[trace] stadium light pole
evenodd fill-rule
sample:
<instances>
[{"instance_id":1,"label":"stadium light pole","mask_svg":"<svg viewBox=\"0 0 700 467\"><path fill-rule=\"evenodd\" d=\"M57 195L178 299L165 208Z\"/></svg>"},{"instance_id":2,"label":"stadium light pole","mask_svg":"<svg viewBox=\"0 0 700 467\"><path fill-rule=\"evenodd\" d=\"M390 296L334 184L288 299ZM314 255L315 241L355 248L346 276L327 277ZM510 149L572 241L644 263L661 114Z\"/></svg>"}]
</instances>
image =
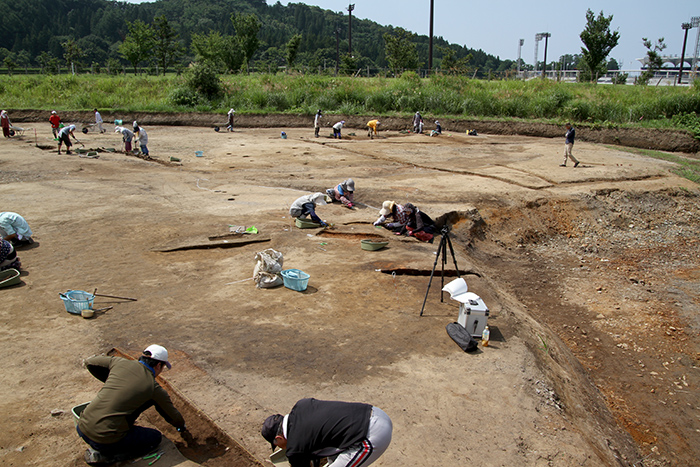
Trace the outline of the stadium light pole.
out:
<instances>
[{"instance_id":1,"label":"stadium light pole","mask_svg":"<svg viewBox=\"0 0 700 467\"><path fill-rule=\"evenodd\" d=\"M518 56L517 72L519 76L521 69L521 51L522 47L524 44L524 39L519 39Z\"/></svg>"},{"instance_id":2,"label":"stadium light pole","mask_svg":"<svg viewBox=\"0 0 700 467\"><path fill-rule=\"evenodd\" d=\"M349 4L347 11L349 12L349 31L348 35L349 47L348 52L352 57L352 13L355 7L355 4Z\"/></svg>"},{"instance_id":3,"label":"stadium light pole","mask_svg":"<svg viewBox=\"0 0 700 467\"><path fill-rule=\"evenodd\" d=\"M683 65L685 54L687 38L688 34L688 30L692 28L691 23L681 23L681 27L684 31L684 37L682 50L681 59L679 67L678 84L681 84L682 78L683 69Z\"/></svg>"},{"instance_id":4,"label":"stadium light pole","mask_svg":"<svg viewBox=\"0 0 700 467\"><path fill-rule=\"evenodd\" d=\"M429 67L428 73L432 72L433 64L433 37L434 33L433 29L434 19L434 0L430 0L430 16L429 35L429 64L428 69Z\"/></svg>"}]
</instances>

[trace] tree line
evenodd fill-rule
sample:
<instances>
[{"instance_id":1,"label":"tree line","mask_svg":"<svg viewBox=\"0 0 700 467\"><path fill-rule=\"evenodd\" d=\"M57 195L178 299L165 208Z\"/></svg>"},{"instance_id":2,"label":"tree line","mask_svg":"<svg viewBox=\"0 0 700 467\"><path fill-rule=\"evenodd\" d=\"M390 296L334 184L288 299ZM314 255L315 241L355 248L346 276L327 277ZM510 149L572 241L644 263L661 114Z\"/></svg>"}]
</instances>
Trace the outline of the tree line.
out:
<instances>
[{"instance_id":1,"label":"tree line","mask_svg":"<svg viewBox=\"0 0 700 467\"><path fill-rule=\"evenodd\" d=\"M280 67L294 66L334 71L337 60L341 72L353 73L360 69L407 68L424 68L428 61L428 37L363 19L352 18L352 51L348 49L348 15L298 3L268 5L264 0L161 0L151 3L134 4L103 0L0 0L4 13L0 18L0 59L10 71L37 66L45 72L54 72L60 67L78 71L121 70L125 67L153 73L167 66L182 67L213 52L223 56L215 58L227 71L238 72L252 66L261 69L276 70ZM465 45L450 44L440 36L434 39L434 63L456 71L471 70L482 76L514 69L514 61L500 59L481 50L470 49ZM411 53L403 59L387 56L386 38L399 37L410 42ZM257 27L256 39L246 44L240 43L250 29ZM157 41L163 41L175 50L170 57Z\"/></svg>"}]
</instances>

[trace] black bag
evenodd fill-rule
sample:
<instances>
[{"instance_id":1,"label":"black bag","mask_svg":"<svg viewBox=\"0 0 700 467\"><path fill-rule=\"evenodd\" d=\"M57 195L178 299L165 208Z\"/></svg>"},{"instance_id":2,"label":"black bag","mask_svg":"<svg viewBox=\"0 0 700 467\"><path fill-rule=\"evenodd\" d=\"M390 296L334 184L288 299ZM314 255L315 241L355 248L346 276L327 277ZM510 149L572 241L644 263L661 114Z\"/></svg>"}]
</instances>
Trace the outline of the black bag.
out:
<instances>
[{"instance_id":1,"label":"black bag","mask_svg":"<svg viewBox=\"0 0 700 467\"><path fill-rule=\"evenodd\" d=\"M464 327L456 322L446 325L446 330L451 339L463 350L466 352L472 352L476 351L478 347L478 343Z\"/></svg>"}]
</instances>

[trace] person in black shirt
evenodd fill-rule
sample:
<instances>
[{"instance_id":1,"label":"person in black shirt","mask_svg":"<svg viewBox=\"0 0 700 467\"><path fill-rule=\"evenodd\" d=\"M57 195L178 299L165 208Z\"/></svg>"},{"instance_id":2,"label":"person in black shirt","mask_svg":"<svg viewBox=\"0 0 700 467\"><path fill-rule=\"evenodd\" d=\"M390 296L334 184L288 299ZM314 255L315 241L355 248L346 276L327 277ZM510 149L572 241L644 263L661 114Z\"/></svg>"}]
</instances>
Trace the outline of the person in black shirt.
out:
<instances>
[{"instance_id":1,"label":"person in black shirt","mask_svg":"<svg viewBox=\"0 0 700 467\"><path fill-rule=\"evenodd\" d=\"M268 417L263 424L261 434L271 445L274 450L277 446L285 451L291 467L306 467L324 457L328 458L328 467L368 466L378 459L390 445L392 434L392 423L388 415L380 409L364 403L352 403L336 401L324 401L311 398L298 401L288 415L275 414Z\"/></svg>"}]
</instances>

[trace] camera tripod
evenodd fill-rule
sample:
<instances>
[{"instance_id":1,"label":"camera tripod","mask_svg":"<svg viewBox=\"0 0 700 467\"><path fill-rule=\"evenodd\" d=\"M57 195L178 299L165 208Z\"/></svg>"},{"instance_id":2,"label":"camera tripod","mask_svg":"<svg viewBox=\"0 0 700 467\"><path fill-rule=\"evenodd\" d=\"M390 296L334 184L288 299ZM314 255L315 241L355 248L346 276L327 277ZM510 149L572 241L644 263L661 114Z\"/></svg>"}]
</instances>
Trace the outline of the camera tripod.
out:
<instances>
[{"instance_id":1,"label":"camera tripod","mask_svg":"<svg viewBox=\"0 0 700 467\"><path fill-rule=\"evenodd\" d=\"M442 264L441 275L441 294L440 301L443 302L443 294L445 267L447 260L447 248L448 244L458 278L461 277L457 264L454 251L451 240L449 236L449 228L446 224L441 231L441 238L436 255L436 258L431 272L428 286L420 314L420 316L423 316L425 306L437 264L440 259L442 259L441 266Z\"/></svg>"}]
</instances>

